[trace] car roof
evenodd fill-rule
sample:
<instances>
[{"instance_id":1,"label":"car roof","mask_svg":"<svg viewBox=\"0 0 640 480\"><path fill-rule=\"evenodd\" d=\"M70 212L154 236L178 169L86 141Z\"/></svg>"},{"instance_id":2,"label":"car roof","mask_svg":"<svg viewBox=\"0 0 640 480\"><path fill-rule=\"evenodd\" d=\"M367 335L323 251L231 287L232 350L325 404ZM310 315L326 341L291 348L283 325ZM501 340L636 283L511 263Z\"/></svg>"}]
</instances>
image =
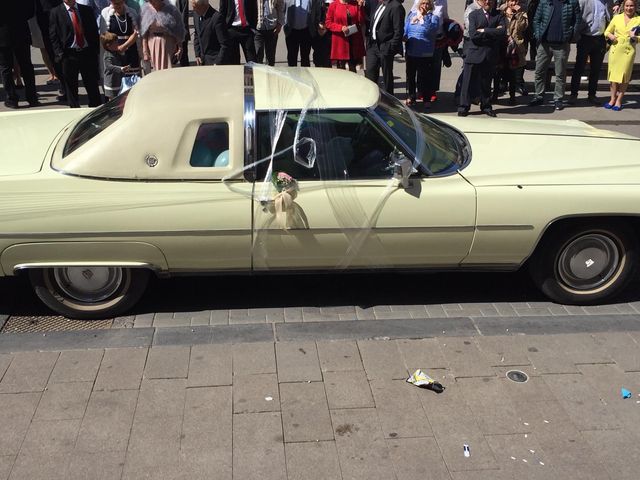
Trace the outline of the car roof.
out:
<instances>
[{"instance_id":1,"label":"car roof","mask_svg":"<svg viewBox=\"0 0 640 480\"><path fill-rule=\"evenodd\" d=\"M133 104L151 106L147 108L158 108L165 112L170 109L176 114L189 112L185 106L198 110L205 108L209 110L228 109L230 105L236 105L244 91L245 73L253 72L255 110L301 109L306 108L338 109L367 108L376 104L379 98L379 88L363 76L344 70L324 68L294 67L270 67L262 65L244 66L234 65L232 66L210 66L194 68L177 68L151 74L145 77L139 88L133 89L129 101Z\"/></svg>"}]
</instances>

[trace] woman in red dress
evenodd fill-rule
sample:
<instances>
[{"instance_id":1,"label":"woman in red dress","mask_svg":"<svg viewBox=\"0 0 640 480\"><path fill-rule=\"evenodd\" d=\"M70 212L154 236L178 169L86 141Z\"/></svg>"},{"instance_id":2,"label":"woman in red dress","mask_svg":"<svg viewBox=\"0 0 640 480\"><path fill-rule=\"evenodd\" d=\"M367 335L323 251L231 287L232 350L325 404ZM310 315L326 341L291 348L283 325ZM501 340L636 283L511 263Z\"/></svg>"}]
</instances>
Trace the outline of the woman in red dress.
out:
<instances>
[{"instance_id":1,"label":"woman in red dress","mask_svg":"<svg viewBox=\"0 0 640 480\"><path fill-rule=\"evenodd\" d=\"M325 27L332 32L331 45L331 59L337 67L343 69L349 64L349 70L356 72L356 65L362 65L365 53L364 36L365 23L364 0L334 0L327 9Z\"/></svg>"}]
</instances>

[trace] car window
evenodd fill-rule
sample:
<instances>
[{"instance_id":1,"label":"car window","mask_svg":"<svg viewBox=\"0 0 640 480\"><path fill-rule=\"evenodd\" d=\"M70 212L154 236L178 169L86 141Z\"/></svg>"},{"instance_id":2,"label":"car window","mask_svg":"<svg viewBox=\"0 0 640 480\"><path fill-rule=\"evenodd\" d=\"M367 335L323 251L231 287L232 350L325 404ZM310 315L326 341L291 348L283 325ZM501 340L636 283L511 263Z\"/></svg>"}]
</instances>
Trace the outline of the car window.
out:
<instances>
[{"instance_id":1,"label":"car window","mask_svg":"<svg viewBox=\"0 0 640 480\"><path fill-rule=\"evenodd\" d=\"M395 149L392 141L367 115L366 111L346 112L327 112L309 111L304 116L299 112L288 112L276 143L273 164L273 171L284 172L299 180L325 180L379 178L390 178L393 174L388 155ZM257 168L258 178L263 178L267 170L271 153L271 128L276 120L274 113L258 113L258 158L267 158ZM299 122L298 142L303 142L307 139L313 139L316 147L316 159L312 169L295 161L293 143Z\"/></svg>"},{"instance_id":2,"label":"car window","mask_svg":"<svg viewBox=\"0 0 640 480\"><path fill-rule=\"evenodd\" d=\"M87 115L75 126L68 139L65 145L63 153L63 157L65 157L110 126L122 116L129 92L127 91L101 106L97 108Z\"/></svg>"},{"instance_id":3,"label":"car window","mask_svg":"<svg viewBox=\"0 0 640 480\"><path fill-rule=\"evenodd\" d=\"M229 165L229 128L228 124L224 122L218 123L205 123L199 126L190 157L190 165L194 167L225 167Z\"/></svg>"}]
</instances>

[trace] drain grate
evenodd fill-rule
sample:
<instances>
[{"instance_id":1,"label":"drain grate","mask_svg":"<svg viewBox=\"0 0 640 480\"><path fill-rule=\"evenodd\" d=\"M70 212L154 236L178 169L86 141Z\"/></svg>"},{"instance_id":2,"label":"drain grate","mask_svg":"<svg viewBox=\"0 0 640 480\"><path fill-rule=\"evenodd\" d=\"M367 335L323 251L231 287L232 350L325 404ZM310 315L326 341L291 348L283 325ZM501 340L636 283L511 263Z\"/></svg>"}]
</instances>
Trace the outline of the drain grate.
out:
<instances>
[{"instance_id":1,"label":"drain grate","mask_svg":"<svg viewBox=\"0 0 640 480\"><path fill-rule=\"evenodd\" d=\"M83 320L74 320L61 316L11 316L6 322L0 333L33 333L42 332L65 331L91 330L98 329L108 329L112 327L113 319L101 320L93 320L89 321Z\"/></svg>"}]
</instances>

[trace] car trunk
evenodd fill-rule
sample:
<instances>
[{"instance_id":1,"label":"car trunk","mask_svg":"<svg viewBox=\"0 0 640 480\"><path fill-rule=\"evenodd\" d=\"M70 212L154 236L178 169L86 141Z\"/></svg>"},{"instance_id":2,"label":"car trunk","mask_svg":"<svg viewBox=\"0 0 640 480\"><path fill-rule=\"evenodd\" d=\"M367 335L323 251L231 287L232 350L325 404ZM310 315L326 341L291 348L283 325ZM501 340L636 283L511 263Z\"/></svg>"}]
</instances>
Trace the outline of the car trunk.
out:
<instances>
[{"instance_id":1,"label":"car trunk","mask_svg":"<svg viewBox=\"0 0 640 480\"><path fill-rule=\"evenodd\" d=\"M64 127L84 114L87 110L67 109L48 110L0 113L0 176L22 175L35 173L41 170L45 155L52 142Z\"/></svg>"}]
</instances>

